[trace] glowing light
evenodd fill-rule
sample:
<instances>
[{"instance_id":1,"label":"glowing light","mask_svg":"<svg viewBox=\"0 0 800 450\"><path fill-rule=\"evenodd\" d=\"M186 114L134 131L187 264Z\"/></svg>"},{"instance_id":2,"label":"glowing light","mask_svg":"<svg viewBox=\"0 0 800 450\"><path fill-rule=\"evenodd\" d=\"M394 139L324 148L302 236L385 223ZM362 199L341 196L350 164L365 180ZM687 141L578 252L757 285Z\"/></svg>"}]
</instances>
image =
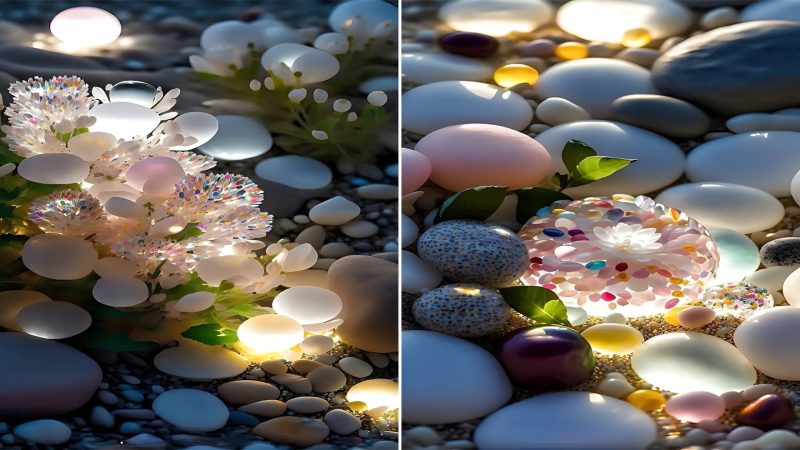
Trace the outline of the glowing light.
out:
<instances>
[{"instance_id":1,"label":"glowing light","mask_svg":"<svg viewBox=\"0 0 800 450\"><path fill-rule=\"evenodd\" d=\"M289 317L275 314L265 314L248 319L240 325L237 331L237 335L241 343L251 351L260 354L284 351L300 343L304 337L303 327L295 320Z\"/></svg>"},{"instance_id":2,"label":"glowing light","mask_svg":"<svg viewBox=\"0 0 800 450\"><path fill-rule=\"evenodd\" d=\"M121 32L121 25L118 19L111 13L102 9L93 7L76 7L64 10L55 16L51 22L50 27L52 34L69 47L95 47L109 44L118 38Z\"/></svg>"},{"instance_id":3,"label":"glowing light","mask_svg":"<svg viewBox=\"0 0 800 450\"><path fill-rule=\"evenodd\" d=\"M588 48L584 44L577 42L566 42L556 46L555 55L559 58L565 60L585 59L588 55Z\"/></svg>"},{"instance_id":4,"label":"glowing light","mask_svg":"<svg viewBox=\"0 0 800 450\"><path fill-rule=\"evenodd\" d=\"M497 69L494 73L493 77L495 81L499 86L507 88L515 86L519 84L527 84L531 85L535 84L539 77L538 71L532 67L524 64L508 64Z\"/></svg>"},{"instance_id":5,"label":"glowing light","mask_svg":"<svg viewBox=\"0 0 800 450\"><path fill-rule=\"evenodd\" d=\"M634 48L639 48L647 46L652 40L652 36L646 29L642 28L636 28L634 29L628 30L623 34L622 39L622 44L627 47Z\"/></svg>"},{"instance_id":6,"label":"glowing light","mask_svg":"<svg viewBox=\"0 0 800 450\"><path fill-rule=\"evenodd\" d=\"M384 379L371 379L359 383L353 386L348 392L346 397L348 402L364 402L369 410L384 407L388 410L399 408L398 384L392 380Z\"/></svg>"}]
</instances>

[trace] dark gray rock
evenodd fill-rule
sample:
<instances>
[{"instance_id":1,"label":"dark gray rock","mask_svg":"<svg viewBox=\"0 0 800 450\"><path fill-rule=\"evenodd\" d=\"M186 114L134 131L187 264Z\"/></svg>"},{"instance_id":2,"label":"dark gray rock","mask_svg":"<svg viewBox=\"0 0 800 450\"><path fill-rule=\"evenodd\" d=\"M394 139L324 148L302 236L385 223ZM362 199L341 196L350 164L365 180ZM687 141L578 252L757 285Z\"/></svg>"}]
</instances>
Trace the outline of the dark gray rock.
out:
<instances>
[{"instance_id":1,"label":"dark gray rock","mask_svg":"<svg viewBox=\"0 0 800 450\"><path fill-rule=\"evenodd\" d=\"M773 240L767 243L761 248L760 253L762 263L766 266L791 266L800 265L800 237L788 237Z\"/></svg>"},{"instance_id":2,"label":"dark gray rock","mask_svg":"<svg viewBox=\"0 0 800 450\"><path fill-rule=\"evenodd\" d=\"M662 93L685 100L727 116L750 112L765 112L799 105L800 98L800 61L792 56L800 53L800 23L780 21L757 21L723 27L692 37L670 49L655 62L652 69L653 81Z\"/></svg>"},{"instance_id":3,"label":"dark gray rock","mask_svg":"<svg viewBox=\"0 0 800 450\"><path fill-rule=\"evenodd\" d=\"M615 120L643 128L671 138L688 139L701 136L708 132L710 125L710 119L706 113L692 104L675 98L658 95L635 94L621 97L612 104L611 111Z\"/></svg>"},{"instance_id":4,"label":"dark gray rock","mask_svg":"<svg viewBox=\"0 0 800 450\"><path fill-rule=\"evenodd\" d=\"M700 9L708 9L725 6L741 6L749 4L754 2L756 0L679 0L679 2L684 4L690 7Z\"/></svg>"}]
</instances>

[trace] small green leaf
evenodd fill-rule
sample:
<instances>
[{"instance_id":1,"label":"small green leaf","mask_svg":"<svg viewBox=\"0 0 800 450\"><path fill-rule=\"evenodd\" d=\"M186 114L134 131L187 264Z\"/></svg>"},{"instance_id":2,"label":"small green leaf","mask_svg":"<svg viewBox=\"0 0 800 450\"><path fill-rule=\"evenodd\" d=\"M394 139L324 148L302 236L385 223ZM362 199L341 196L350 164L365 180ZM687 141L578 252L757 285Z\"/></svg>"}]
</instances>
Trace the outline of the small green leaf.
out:
<instances>
[{"instance_id":1,"label":"small green leaf","mask_svg":"<svg viewBox=\"0 0 800 450\"><path fill-rule=\"evenodd\" d=\"M518 222L522 224L526 223L531 217L535 216L538 210L542 208L550 205L554 202L560 200L571 200L571 198L563 193L545 188L537 187L518 189L516 193L518 199L516 211L516 217Z\"/></svg>"},{"instance_id":2,"label":"small green leaf","mask_svg":"<svg viewBox=\"0 0 800 450\"><path fill-rule=\"evenodd\" d=\"M452 195L443 202L436 219L436 222L459 219L467 219L484 220L497 210L502 203L509 188L502 186L481 186L461 191Z\"/></svg>"},{"instance_id":3,"label":"small green leaf","mask_svg":"<svg viewBox=\"0 0 800 450\"><path fill-rule=\"evenodd\" d=\"M516 286L500 289L499 291L507 303L516 311L525 316L542 324L558 324L566 326L571 326L567 317L567 311L566 307L555 292L545 288L536 286Z\"/></svg>"},{"instance_id":4,"label":"small green leaf","mask_svg":"<svg viewBox=\"0 0 800 450\"><path fill-rule=\"evenodd\" d=\"M190 280L187 282L166 290L164 292L167 296L166 300L177 300L188 294L200 291L207 291L215 293L219 293L219 288L209 286L198 276L196 272L192 272L190 276Z\"/></svg>"},{"instance_id":5,"label":"small green leaf","mask_svg":"<svg viewBox=\"0 0 800 450\"><path fill-rule=\"evenodd\" d=\"M208 345L231 345L239 341L235 330L226 329L215 323L207 323L205 324L197 325L190 328L181 333L182 336Z\"/></svg>"},{"instance_id":6,"label":"small green leaf","mask_svg":"<svg viewBox=\"0 0 800 450\"><path fill-rule=\"evenodd\" d=\"M631 159L600 156L590 156L579 163L574 171L570 173L571 178L569 186L574 187L590 183L605 178L626 167L637 160Z\"/></svg>"},{"instance_id":7,"label":"small green leaf","mask_svg":"<svg viewBox=\"0 0 800 450\"><path fill-rule=\"evenodd\" d=\"M562 159L567 169L567 173L572 173L581 161L592 156L597 156L596 152L593 148L582 142L577 140L570 140L565 145L562 151Z\"/></svg>"},{"instance_id":8,"label":"small green leaf","mask_svg":"<svg viewBox=\"0 0 800 450\"><path fill-rule=\"evenodd\" d=\"M171 239L177 241L181 241L193 237L197 237L203 234L203 231L198 227L196 223L189 223L184 229L176 233L169 235L164 238Z\"/></svg>"}]
</instances>

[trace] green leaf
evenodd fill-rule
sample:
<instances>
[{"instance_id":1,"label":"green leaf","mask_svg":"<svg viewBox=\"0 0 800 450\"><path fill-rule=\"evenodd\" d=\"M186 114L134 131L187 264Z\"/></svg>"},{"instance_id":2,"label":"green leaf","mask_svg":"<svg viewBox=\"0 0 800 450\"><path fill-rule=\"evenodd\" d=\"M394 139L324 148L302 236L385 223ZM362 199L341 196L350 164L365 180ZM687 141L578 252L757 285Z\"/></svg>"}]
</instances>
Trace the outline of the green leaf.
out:
<instances>
[{"instance_id":1,"label":"green leaf","mask_svg":"<svg viewBox=\"0 0 800 450\"><path fill-rule=\"evenodd\" d=\"M177 241L181 241L193 237L197 237L203 234L203 232L197 225L197 223L189 223L184 229L178 232L171 235L166 236L165 239L169 239Z\"/></svg>"},{"instance_id":2,"label":"green leaf","mask_svg":"<svg viewBox=\"0 0 800 450\"><path fill-rule=\"evenodd\" d=\"M0 219L8 219L13 217L15 206L4 203L0 203Z\"/></svg>"},{"instance_id":3,"label":"green leaf","mask_svg":"<svg viewBox=\"0 0 800 450\"><path fill-rule=\"evenodd\" d=\"M518 199L516 211L516 218L519 223L524 224L531 218L536 215L537 211L542 208L550 205L554 202L560 200L571 200L571 198L563 193L540 187L534 187L517 190L516 193Z\"/></svg>"},{"instance_id":4,"label":"green leaf","mask_svg":"<svg viewBox=\"0 0 800 450\"><path fill-rule=\"evenodd\" d=\"M637 160L631 159L600 156L591 156L582 160L577 166L574 171L570 173L570 186L574 187L582 185L605 178L626 167Z\"/></svg>"},{"instance_id":5,"label":"green leaf","mask_svg":"<svg viewBox=\"0 0 800 450\"><path fill-rule=\"evenodd\" d=\"M576 168L580 162L589 157L598 155L593 148L582 142L577 140L570 140L565 145L562 151L562 159L567 169L567 173L572 173Z\"/></svg>"},{"instance_id":6,"label":"green leaf","mask_svg":"<svg viewBox=\"0 0 800 450\"><path fill-rule=\"evenodd\" d=\"M181 333L182 336L208 345L231 345L239 341L235 330L226 329L215 323L207 323L205 324L197 325L190 328Z\"/></svg>"},{"instance_id":7,"label":"green leaf","mask_svg":"<svg viewBox=\"0 0 800 450\"><path fill-rule=\"evenodd\" d=\"M166 300L176 300L188 294L200 291L206 291L215 293L219 293L219 288L211 287L206 284L197 274L196 272L192 272L190 276L190 280L187 282L164 291L167 297Z\"/></svg>"},{"instance_id":8,"label":"green leaf","mask_svg":"<svg viewBox=\"0 0 800 450\"><path fill-rule=\"evenodd\" d=\"M133 341L128 338L127 334L122 332L103 328L93 327L74 338L73 343L77 346L85 348L100 348L116 352L146 350L150 350L160 347L157 343L151 342Z\"/></svg>"},{"instance_id":9,"label":"green leaf","mask_svg":"<svg viewBox=\"0 0 800 450\"><path fill-rule=\"evenodd\" d=\"M541 324L557 324L567 326L571 326L568 320L566 307L555 292L545 288L536 286L516 286L500 289L499 291L507 303L515 310L521 314Z\"/></svg>"},{"instance_id":10,"label":"green leaf","mask_svg":"<svg viewBox=\"0 0 800 450\"><path fill-rule=\"evenodd\" d=\"M502 203L509 188L502 186L481 186L461 191L452 195L445 200L440 209L435 222L458 219L467 219L484 220L497 210Z\"/></svg>"}]
</instances>

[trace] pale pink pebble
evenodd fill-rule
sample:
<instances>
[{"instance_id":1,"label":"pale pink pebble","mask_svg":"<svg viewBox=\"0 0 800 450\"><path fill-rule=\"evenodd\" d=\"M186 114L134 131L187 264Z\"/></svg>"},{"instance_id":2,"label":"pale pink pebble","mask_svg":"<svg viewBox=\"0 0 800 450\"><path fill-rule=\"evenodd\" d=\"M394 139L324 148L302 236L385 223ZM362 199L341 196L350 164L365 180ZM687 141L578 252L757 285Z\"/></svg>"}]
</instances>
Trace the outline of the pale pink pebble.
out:
<instances>
[{"instance_id":1,"label":"pale pink pebble","mask_svg":"<svg viewBox=\"0 0 800 450\"><path fill-rule=\"evenodd\" d=\"M548 251L554 248L558 245L555 241L549 240L540 240L542 241L537 241L534 247L536 250L544 252L544 251Z\"/></svg>"},{"instance_id":2,"label":"pale pink pebble","mask_svg":"<svg viewBox=\"0 0 800 450\"><path fill-rule=\"evenodd\" d=\"M679 420L691 422L699 422L703 420L717 420L725 411L725 402L718 396L709 392L699 391L693 391L680 394L670 398L666 403L665 410L669 415Z\"/></svg>"},{"instance_id":3,"label":"pale pink pebble","mask_svg":"<svg viewBox=\"0 0 800 450\"><path fill-rule=\"evenodd\" d=\"M720 396L723 400L725 404L726 409L732 409L738 406L744 401L742 393L734 391L730 391L722 394Z\"/></svg>"},{"instance_id":4,"label":"pale pink pebble","mask_svg":"<svg viewBox=\"0 0 800 450\"><path fill-rule=\"evenodd\" d=\"M578 251L575 247L567 246L559 246L554 251L554 255L559 258L565 259L573 255Z\"/></svg>"},{"instance_id":5,"label":"pale pink pebble","mask_svg":"<svg viewBox=\"0 0 800 450\"><path fill-rule=\"evenodd\" d=\"M575 290L582 291L597 291L604 288L605 284L604 280L594 277L589 277L583 279L575 285Z\"/></svg>"},{"instance_id":6,"label":"pale pink pebble","mask_svg":"<svg viewBox=\"0 0 800 450\"><path fill-rule=\"evenodd\" d=\"M419 189L428 179L431 173L431 164L427 157L420 152L402 147L401 155L402 173L402 195L406 195Z\"/></svg>"},{"instance_id":7,"label":"pale pink pebble","mask_svg":"<svg viewBox=\"0 0 800 450\"><path fill-rule=\"evenodd\" d=\"M713 309L703 306L692 306L679 312L678 316L678 320L681 325L686 328L691 329L699 328L712 322L716 315L715 311Z\"/></svg>"},{"instance_id":8,"label":"pale pink pebble","mask_svg":"<svg viewBox=\"0 0 800 450\"><path fill-rule=\"evenodd\" d=\"M749 426L741 426L736 428L735 428L728 433L726 439L732 442L737 442L748 441L756 439L765 433L757 428Z\"/></svg>"},{"instance_id":9,"label":"pale pink pebble","mask_svg":"<svg viewBox=\"0 0 800 450\"><path fill-rule=\"evenodd\" d=\"M702 429L707 432L711 433L726 432L731 429L730 427L715 420L702 420L696 424L698 428Z\"/></svg>"},{"instance_id":10,"label":"pale pink pebble","mask_svg":"<svg viewBox=\"0 0 800 450\"><path fill-rule=\"evenodd\" d=\"M567 263L562 263L558 265L558 269L561 271L567 272L571 272L580 271L584 269L584 267L582 264L570 262L565 262Z\"/></svg>"}]
</instances>

